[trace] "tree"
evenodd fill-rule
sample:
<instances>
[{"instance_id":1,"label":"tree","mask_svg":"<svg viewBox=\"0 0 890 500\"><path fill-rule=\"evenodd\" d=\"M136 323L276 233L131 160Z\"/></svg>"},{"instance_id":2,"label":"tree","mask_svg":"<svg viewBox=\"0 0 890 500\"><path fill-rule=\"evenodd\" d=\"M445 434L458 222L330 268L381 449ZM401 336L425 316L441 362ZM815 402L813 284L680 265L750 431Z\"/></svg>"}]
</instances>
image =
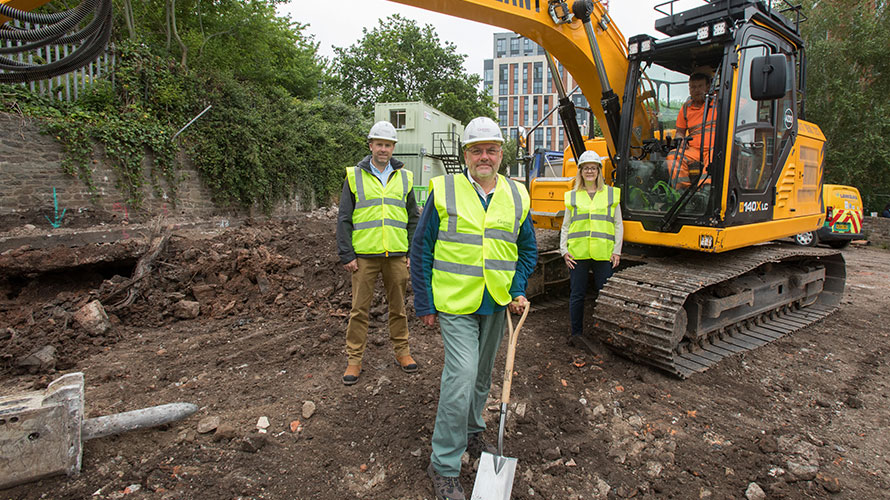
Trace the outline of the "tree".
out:
<instances>
[{"instance_id":1,"label":"tree","mask_svg":"<svg viewBox=\"0 0 890 500\"><path fill-rule=\"evenodd\" d=\"M886 45L890 35L890 14L885 4L866 0L847 1L833 0L807 0L804 11L809 19L801 26L807 45L807 79L806 106L807 118L820 126L828 141L825 178L827 182L856 186L862 193L866 206L873 209L882 207L890 193L890 122L890 63L886 55Z\"/></svg>"},{"instance_id":2,"label":"tree","mask_svg":"<svg viewBox=\"0 0 890 500\"><path fill-rule=\"evenodd\" d=\"M306 26L276 14L275 6L280 0L145 0L141 1L119 0L121 4L115 26L126 26L130 38L147 44L155 54L177 57L183 66L188 62L189 67L200 72L210 71L230 74L239 79L252 81L264 87L278 86L287 90L291 95L306 98L316 96L323 77L324 65L317 53L318 44L304 32ZM121 33L115 39L125 38Z\"/></svg>"},{"instance_id":3,"label":"tree","mask_svg":"<svg viewBox=\"0 0 890 500\"><path fill-rule=\"evenodd\" d=\"M420 28L416 22L396 14L384 20L379 20L379 25L372 30L363 29L363 38L353 45L345 48L335 47L335 55L332 65L332 84L348 102L359 106L370 115L376 102L422 101L465 123L477 116L488 116L494 118L493 101L480 89L480 76L467 74L462 66L465 56L457 53L455 45L449 42L442 43L431 24Z\"/></svg>"}]
</instances>

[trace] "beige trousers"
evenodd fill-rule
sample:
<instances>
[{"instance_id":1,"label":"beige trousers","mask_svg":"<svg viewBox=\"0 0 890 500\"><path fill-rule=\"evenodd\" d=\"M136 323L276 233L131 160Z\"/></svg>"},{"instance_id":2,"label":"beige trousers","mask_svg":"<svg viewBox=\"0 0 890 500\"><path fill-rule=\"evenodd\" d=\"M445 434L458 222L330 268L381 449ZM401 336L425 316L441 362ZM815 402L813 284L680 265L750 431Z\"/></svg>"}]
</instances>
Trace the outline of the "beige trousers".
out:
<instances>
[{"instance_id":1,"label":"beige trousers","mask_svg":"<svg viewBox=\"0 0 890 500\"><path fill-rule=\"evenodd\" d=\"M374 292L377 276L382 273L385 293L389 311L389 325L390 337L396 358L410 354L408 342L409 336L405 303L405 298L409 273L404 255L400 257L387 257L357 258L358 270L352 274L352 288L353 296L352 307L347 328L346 345L349 365L356 365L361 363L367 340L370 307Z\"/></svg>"}]
</instances>

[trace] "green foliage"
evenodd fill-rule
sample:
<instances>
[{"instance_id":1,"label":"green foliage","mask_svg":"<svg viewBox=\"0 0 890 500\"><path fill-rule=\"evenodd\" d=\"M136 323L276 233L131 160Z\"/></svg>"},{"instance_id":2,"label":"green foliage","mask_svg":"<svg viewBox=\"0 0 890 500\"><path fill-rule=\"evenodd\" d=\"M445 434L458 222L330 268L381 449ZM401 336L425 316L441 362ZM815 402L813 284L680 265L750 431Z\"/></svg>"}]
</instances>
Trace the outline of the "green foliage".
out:
<instances>
[{"instance_id":1,"label":"green foliage","mask_svg":"<svg viewBox=\"0 0 890 500\"><path fill-rule=\"evenodd\" d=\"M517 139L510 138L506 140L503 146L503 156L500 171L501 174L506 174L509 170L510 167L516 165L518 162L519 155ZM523 168L520 168L520 172L523 172Z\"/></svg>"},{"instance_id":2,"label":"green foliage","mask_svg":"<svg viewBox=\"0 0 890 500\"><path fill-rule=\"evenodd\" d=\"M805 12L810 19L801 26L807 45L807 84L806 103L807 119L819 125L828 140L826 174L826 182L856 186L861 191L867 209L880 210L890 192L890 115L890 61L887 57L887 42L890 38L890 14L885 4L877 7L875 2L860 0L851 2L806 0Z\"/></svg>"},{"instance_id":3,"label":"green foliage","mask_svg":"<svg viewBox=\"0 0 890 500\"><path fill-rule=\"evenodd\" d=\"M372 31L363 30L363 38L348 48L335 47L336 56L333 61L331 83L347 102L361 107L367 116L371 114L375 103L380 102L422 101L465 123L477 116L495 117L493 100L481 89L479 75L467 75L462 66L465 56L457 53L455 45L449 42L442 43L431 24L420 28L415 21L395 15L381 21Z\"/></svg>"},{"instance_id":4,"label":"green foliage","mask_svg":"<svg viewBox=\"0 0 890 500\"><path fill-rule=\"evenodd\" d=\"M357 109L335 100L299 100L282 91L265 95L257 86L240 82L231 77L219 77L208 83L210 101L221 104L199 122L193 132L194 140L190 155L212 189L220 203L247 206L257 203L267 211L275 202L294 193L326 201L338 192L343 180L343 169L364 153L365 139L363 132L370 124L365 122Z\"/></svg>"},{"instance_id":5,"label":"green foliage","mask_svg":"<svg viewBox=\"0 0 890 500\"><path fill-rule=\"evenodd\" d=\"M211 71L230 74L237 79L254 82L262 87L282 87L295 96L306 98L318 95L318 83L322 78L323 65L317 56L317 43L302 32L306 26L276 15L275 5L282 2L275 0L175 0L176 29L187 50L187 66L200 72ZM153 53L169 56L178 62L182 56L182 48L175 42L167 40L172 30L167 21L168 0L131 0L138 40L146 44ZM117 9L115 23L118 39L127 37L121 9Z\"/></svg>"}]
</instances>

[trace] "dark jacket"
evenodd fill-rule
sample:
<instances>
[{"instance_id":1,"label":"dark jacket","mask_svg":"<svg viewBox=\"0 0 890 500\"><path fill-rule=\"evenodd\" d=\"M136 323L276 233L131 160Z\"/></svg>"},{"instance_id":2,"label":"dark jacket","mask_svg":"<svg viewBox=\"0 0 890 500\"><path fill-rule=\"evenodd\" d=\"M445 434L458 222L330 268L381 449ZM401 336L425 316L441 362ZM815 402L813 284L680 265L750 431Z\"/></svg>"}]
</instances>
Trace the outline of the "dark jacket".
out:
<instances>
[{"instance_id":1,"label":"dark jacket","mask_svg":"<svg viewBox=\"0 0 890 500\"><path fill-rule=\"evenodd\" d=\"M356 255L352 243L352 233L353 229L352 216L356 202L355 197L349 187L348 180L344 180L340 199L337 229L338 254L342 264L346 264L358 257L366 258L387 256L394 257L406 256L407 252L391 252L387 255L381 254L366 254ZM407 194L406 209L408 217L407 234L409 247L412 240L419 218L418 208L412 188ZM367 156L356 165L371 174L371 154ZM391 180L394 173L404 167L404 163L393 158L389 161L393 168L393 172L387 182ZM372 174L376 182L380 181Z\"/></svg>"}]
</instances>

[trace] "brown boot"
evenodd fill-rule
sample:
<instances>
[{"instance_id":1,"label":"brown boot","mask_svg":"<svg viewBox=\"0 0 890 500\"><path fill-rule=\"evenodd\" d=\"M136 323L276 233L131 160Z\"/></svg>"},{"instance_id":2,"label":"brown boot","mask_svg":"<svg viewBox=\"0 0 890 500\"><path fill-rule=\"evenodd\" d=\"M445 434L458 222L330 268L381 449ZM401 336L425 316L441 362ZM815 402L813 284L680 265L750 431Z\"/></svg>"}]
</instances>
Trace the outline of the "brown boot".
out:
<instances>
[{"instance_id":1,"label":"brown boot","mask_svg":"<svg viewBox=\"0 0 890 500\"><path fill-rule=\"evenodd\" d=\"M359 376L361 372L361 364L354 365L348 364L345 372L342 378L344 385L350 386L356 384L358 380Z\"/></svg>"},{"instance_id":2,"label":"brown boot","mask_svg":"<svg viewBox=\"0 0 890 500\"><path fill-rule=\"evenodd\" d=\"M407 373L413 373L418 371L418 366L410 354L398 357L397 360L402 370Z\"/></svg>"}]
</instances>

